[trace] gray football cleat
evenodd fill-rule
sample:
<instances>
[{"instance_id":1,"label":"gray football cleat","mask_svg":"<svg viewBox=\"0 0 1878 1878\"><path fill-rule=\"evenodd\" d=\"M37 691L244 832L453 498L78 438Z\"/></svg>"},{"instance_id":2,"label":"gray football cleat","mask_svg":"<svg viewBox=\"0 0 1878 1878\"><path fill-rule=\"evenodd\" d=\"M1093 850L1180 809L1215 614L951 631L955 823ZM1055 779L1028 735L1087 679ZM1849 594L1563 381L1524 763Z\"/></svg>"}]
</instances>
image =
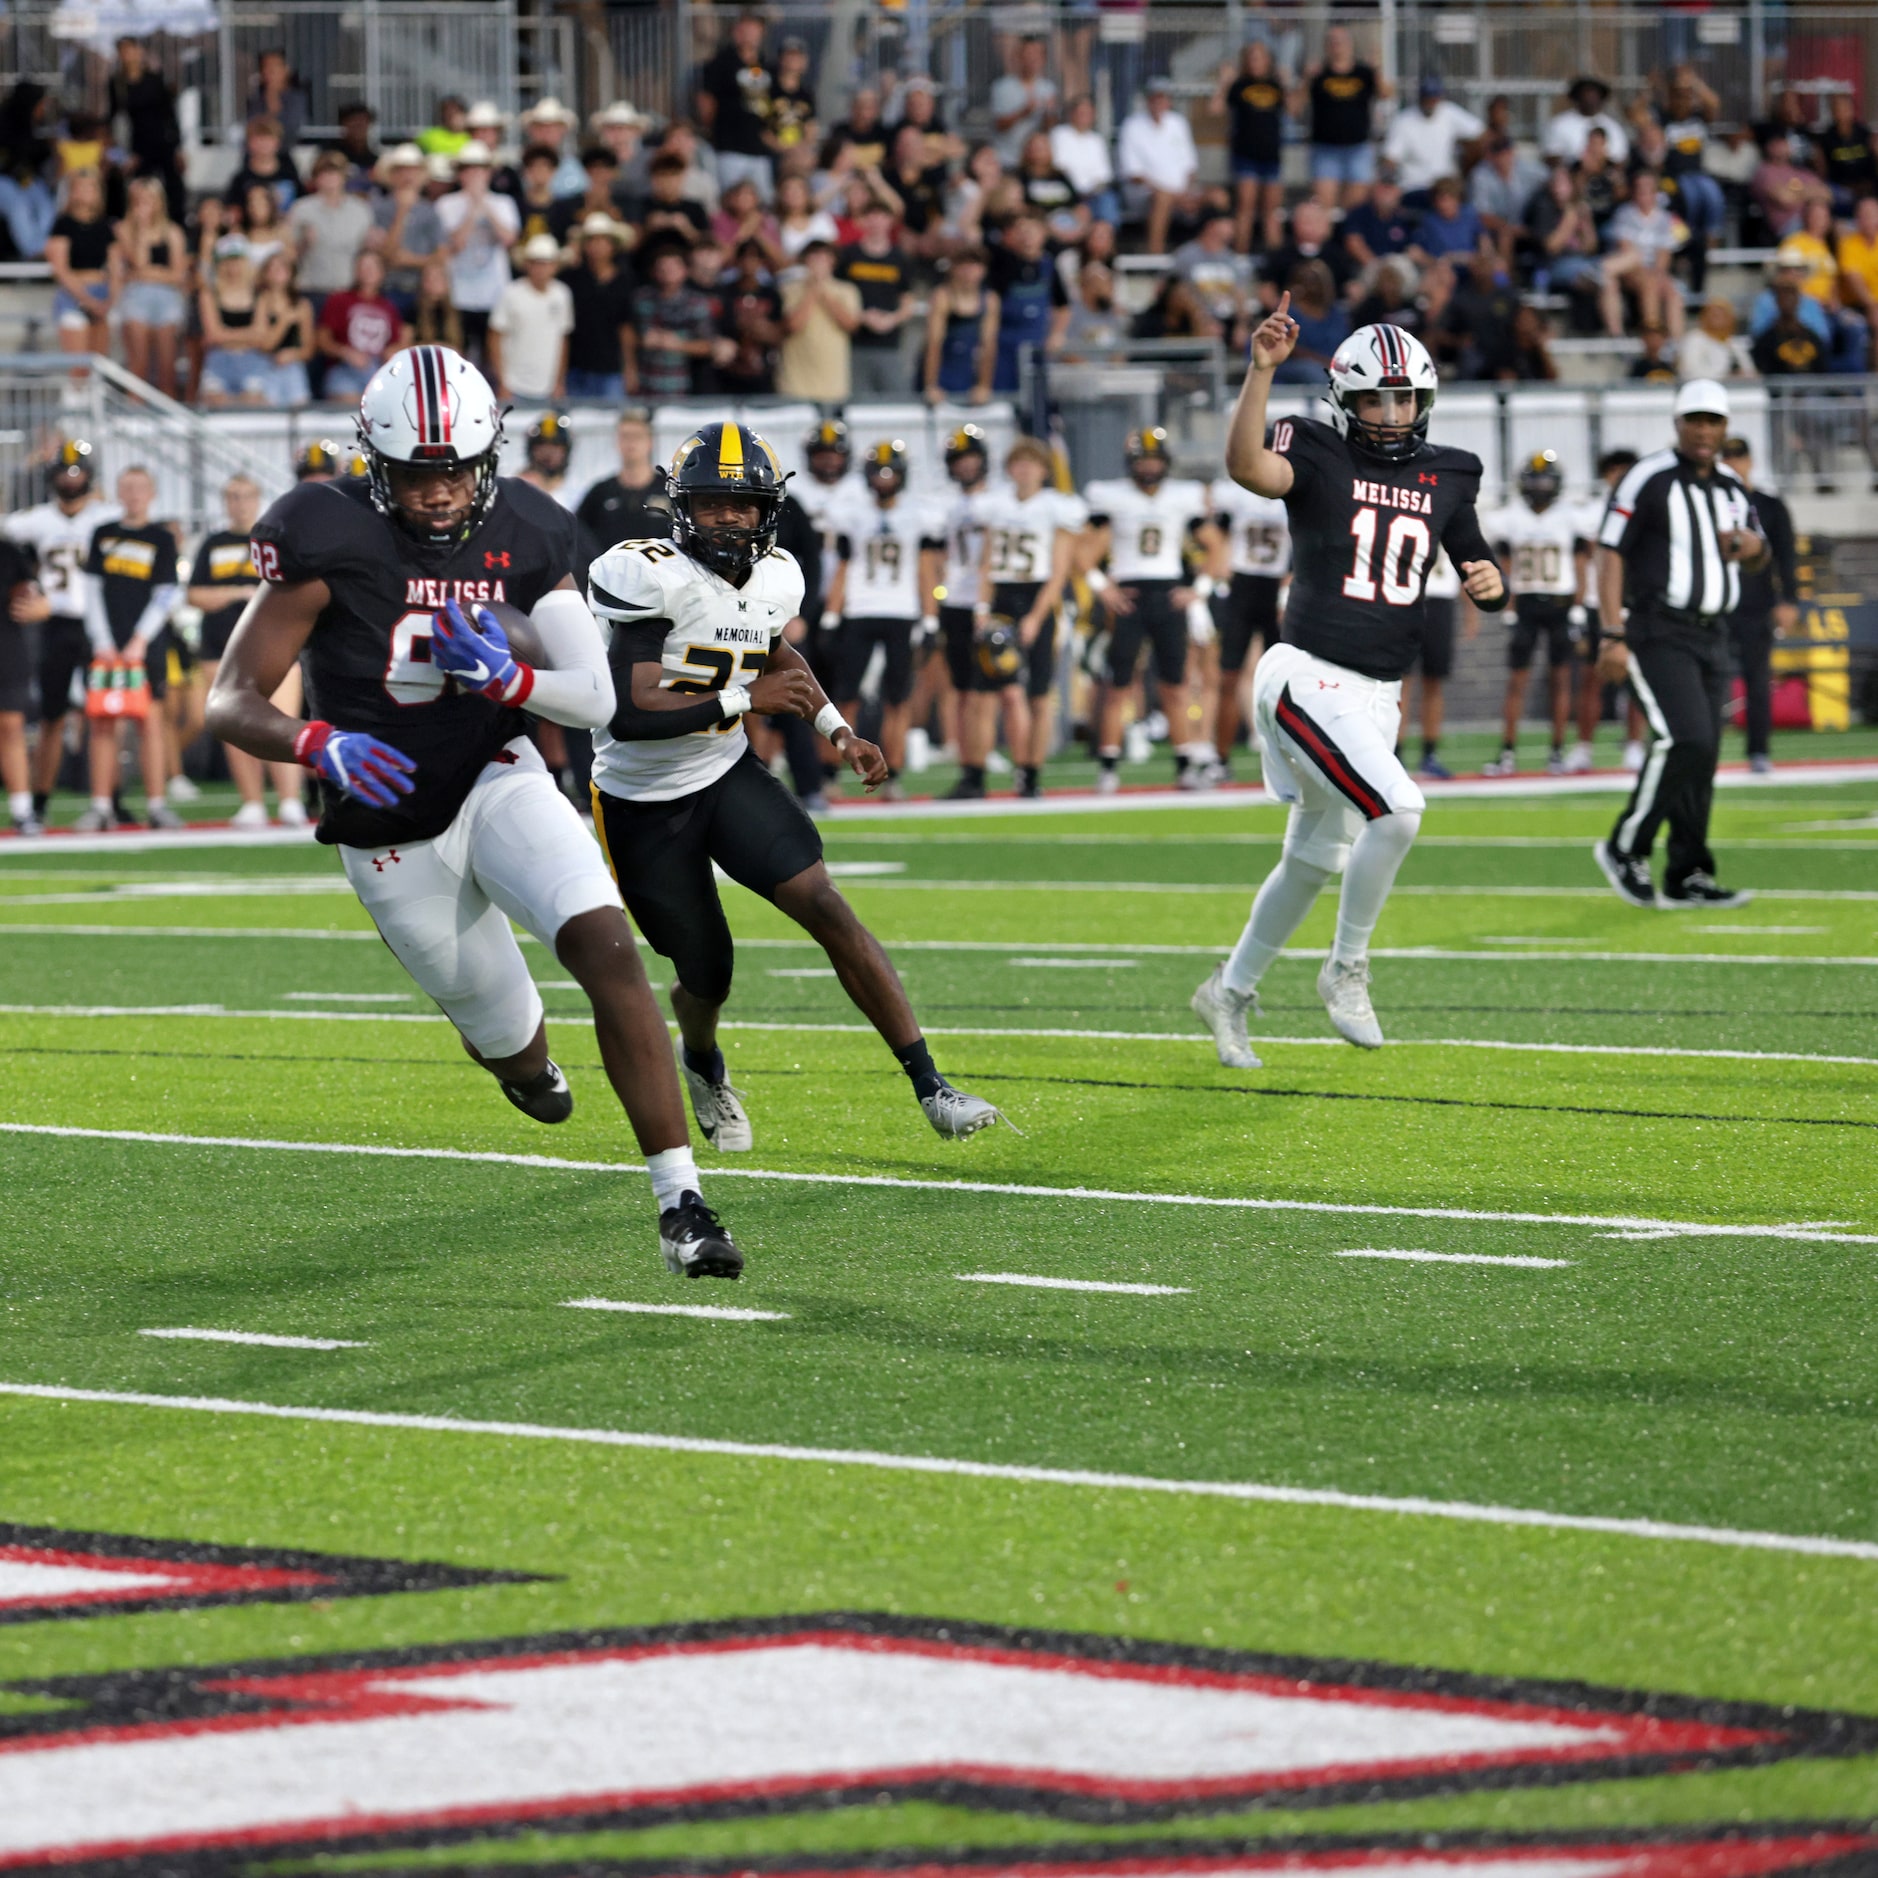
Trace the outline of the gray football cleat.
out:
<instances>
[{"instance_id":1,"label":"gray football cleat","mask_svg":"<svg viewBox=\"0 0 1878 1878\"><path fill-rule=\"evenodd\" d=\"M1384 1039L1374 1012L1368 989L1370 974L1367 961L1344 962L1328 958L1317 979L1317 992L1324 1002L1334 1028L1349 1042L1363 1048L1380 1048Z\"/></svg>"},{"instance_id":2,"label":"gray football cleat","mask_svg":"<svg viewBox=\"0 0 1878 1878\"><path fill-rule=\"evenodd\" d=\"M1221 963L1191 996L1190 1007L1211 1030L1221 1066L1239 1069L1258 1069L1263 1064L1250 1045L1246 1029L1247 1014L1259 1011L1256 992L1240 993L1225 985Z\"/></svg>"},{"instance_id":3,"label":"gray football cleat","mask_svg":"<svg viewBox=\"0 0 1878 1878\"><path fill-rule=\"evenodd\" d=\"M753 1147L753 1129L738 1092L726 1081L714 1083L694 1070L685 1062L682 1041L677 1047L677 1064L689 1090L694 1114L705 1141L720 1152L749 1152Z\"/></svg>"},{"instance_id":4,"label":"gray football cleat","mask_svg":"<svg viewBox=\"0 0 1878 1878\"><path fill-rule=\"evenodd\" d=\"M963 1139L1004 1119L1000 1111L988 1101L958 1089L942 1081L940 1088L930 1095L920 1098L920 1106L937 1134L948 1139Z\"/></svg>"}]
</instances>

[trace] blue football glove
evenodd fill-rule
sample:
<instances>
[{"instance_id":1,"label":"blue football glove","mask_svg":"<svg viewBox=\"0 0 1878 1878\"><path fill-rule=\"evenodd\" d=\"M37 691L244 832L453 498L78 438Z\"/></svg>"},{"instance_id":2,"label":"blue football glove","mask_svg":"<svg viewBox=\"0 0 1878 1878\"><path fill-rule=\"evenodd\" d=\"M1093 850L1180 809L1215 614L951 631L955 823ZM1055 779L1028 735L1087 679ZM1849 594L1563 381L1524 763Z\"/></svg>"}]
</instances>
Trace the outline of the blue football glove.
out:
<instances>
[{"instance_id":1,"label":"blue football glove","mask_svg":"<svg viewBox=\"0 0 1878 1878\"><path fill-rule=\"evenodd\" d=\"M325 720L306 724L294 741L294 759L352 798L379 809L390 807L414 789L410 777L417 767L407 755L364 732L340 732Z\"/></svg>"},{"instance_id":2,"label":"blue football glove","mask_svg":"<svg viewBox=\"0 0 1878 1878\"><path fill-rule=\"evenodd\" d=\"M533 669L515 659L498 618L485 608L477 608L473 624L453 597L436 616L432 655L434 666L466 688L501 704L519 706L533 688Z\"/></svg>"}]
</instances>

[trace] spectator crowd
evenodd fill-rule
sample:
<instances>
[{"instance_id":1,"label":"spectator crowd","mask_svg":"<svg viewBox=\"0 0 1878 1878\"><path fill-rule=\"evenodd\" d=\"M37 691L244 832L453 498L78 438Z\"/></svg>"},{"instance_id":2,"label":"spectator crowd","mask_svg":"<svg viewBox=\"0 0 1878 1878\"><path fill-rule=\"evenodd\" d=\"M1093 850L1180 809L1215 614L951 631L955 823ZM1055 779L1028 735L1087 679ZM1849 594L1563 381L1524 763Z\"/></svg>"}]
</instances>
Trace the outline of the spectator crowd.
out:
<instances>
[{"instance_id":1,"label":"spectator crowd","mask_svg":"<svg viewBox=\"0 0 1878 1878\"><path fill-rule=\"evenodd\" d=\"M1419 332L1450 377L1495 380L1551 379L1554 331L1637 340L1636 377L1868 370L1878 301L1878 147L1849 90L1818 101L1781 91L1763 121L1733 125L1696 67L1676 64L1622 104L1600 77L1576 78L1534 141L1517 138L1510 99L1494 96L1477 116L1429 73L1399 99L1345 24L1330 23L1311 63L1296 32L1255 37L1202 97L1148 75L1109 134L1088 91L1066 94L1052 71L1075 63L1043 34L999 34L1004 70L979 102L947 99L920 73L859 86L825 123L808 46L749 13L696 73L689 113L657 125L622 101L580 120L551 97L512 119L491 103L448 98L411 141L382 143L367 105L341 106L337 137L311 148L306 94L279 50L258 57L239 153L225 187L189 197L175 98L137 39L119 42L108 119L66 109L39 84L19 82L0 106L0 225L13 254L49 265L59 346L75 354L110 349L163 391L214 406L348 401L400 346L434 339L466 350L516 405L709 395L983 401L1017 392L1024 354L1089 359L1135 339L1218 339L1242 353L1251 325L1286 292L1302 333L1280 376L1309 384L1353 327L1382 318ZM1710 252L1732 243L1771 252L1766 287L1746 306L1706 294ZM1116 261L1127 250L1161 258L1148 304L1124 310ZM1200 142L1224 142L1224 178L1203 184Z\"/></svg>"}]
</instances>

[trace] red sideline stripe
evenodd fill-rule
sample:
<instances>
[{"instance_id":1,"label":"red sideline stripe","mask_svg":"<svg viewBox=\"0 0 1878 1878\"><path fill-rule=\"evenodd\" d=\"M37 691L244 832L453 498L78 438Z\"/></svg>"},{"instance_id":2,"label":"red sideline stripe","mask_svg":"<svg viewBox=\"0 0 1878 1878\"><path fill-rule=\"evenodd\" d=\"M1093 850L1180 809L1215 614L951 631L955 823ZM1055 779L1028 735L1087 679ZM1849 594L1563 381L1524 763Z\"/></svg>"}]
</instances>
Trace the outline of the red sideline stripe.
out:
<instances>
[{"instance_id":1,"label":"red sideline stripe","mask_svg":"<svg viewBox=\"0 0 1878 1878\"><path fill-rule=\"evenodd\" d=\"M1347 796L1367 819L1374 820L1390 812L1387 803L1349 764L1347 759L1328 738L1293 702L1287 687L1281 694L1275 714L1283 728L1312 758L1334 786Z\"/></svg>"}]
</instances>

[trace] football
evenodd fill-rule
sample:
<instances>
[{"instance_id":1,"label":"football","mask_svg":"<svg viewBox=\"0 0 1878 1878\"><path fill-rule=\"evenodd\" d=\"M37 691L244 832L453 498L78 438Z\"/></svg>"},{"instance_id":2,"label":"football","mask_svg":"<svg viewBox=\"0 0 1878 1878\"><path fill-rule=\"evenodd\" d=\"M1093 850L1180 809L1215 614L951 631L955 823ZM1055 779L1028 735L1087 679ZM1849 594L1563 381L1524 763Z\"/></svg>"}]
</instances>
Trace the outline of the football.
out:
<instances>
[{"instance_id":1,"label":"football","mask_svg":"<svg viewBox=\"0 0 1878 1878\"><path fill-rule=\"evenodd\" d=\"M515 657L521 662L538 668L546 665L545 654L539 633L529 616L507 602L482 603L477 610L492 613L500 623Z\"/></svg>"}]
</instances>

